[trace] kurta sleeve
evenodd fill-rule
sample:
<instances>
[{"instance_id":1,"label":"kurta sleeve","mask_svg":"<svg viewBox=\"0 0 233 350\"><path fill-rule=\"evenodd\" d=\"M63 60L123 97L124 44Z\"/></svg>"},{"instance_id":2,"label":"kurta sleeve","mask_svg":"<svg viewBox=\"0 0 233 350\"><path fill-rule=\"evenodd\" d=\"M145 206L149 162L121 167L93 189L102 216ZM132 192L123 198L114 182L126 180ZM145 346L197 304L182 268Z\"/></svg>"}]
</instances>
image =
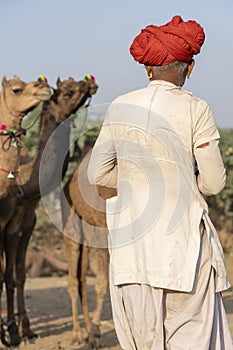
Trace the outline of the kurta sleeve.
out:
<instances>
[{"instance_id":1,"label":"kurta sleeve","mask_svg":"<svg viewBox=\"0 0 233 350\"><path fill-rule=\"evenodd\" d=\"M194 111L194 115L198 116L197 117L193 122L193 149L195 149L199 146L205 143L207 143L213 140L217 139L221 138L220 137L216 124L212 111L210 107L206 102L202 101L196 106L198 106Z\"/></svg>"},{"instance_id":2,"label":"kurta sleeve","mask_svg":"<svg viewBox=\"0 0 233 350\"><path fill-rule=\"evenodd\" d=\"M210 141L208 146L201 148L196 148L194 152L195 157L197 164L199 172L197 179L198 188L202 194L208 196L217 194L224 188L226 180L226 173L220 152L218 145L218 140Z\"/></svg>"},{"instance_id":3,"label":"kurta sleeve","mask_svg":"<svg viewBox=\"0 0 233 350\"><path fill-rule=\"evenodd\" d=\"M206 102L202 101L200 110L197 114L197 118L194 123L193 128L193 150L199 173L198 172L197 180L198 188L202 194L208 196L217 194L224 188L226 179L226 173L219 148L218 144L220 136L218 131L212 111L210 107ZM208 144L204 147L198 147L204 144Z\"/></svg>"},{"instance_id":4,"label":"kurta sleeve","mask_svg":"<svg viewBox=\"0 0 233 350\"><path fill-rule=\"evenodd\" d=\"M115 188L117 183L117 171L116 152L109 122L108 122L107 117L103 124L100 132L96 142L93 148L88 168L88 178L90 183L94 185L99 185L104 186L111 187Z\"/></svg>"}]
</instances>

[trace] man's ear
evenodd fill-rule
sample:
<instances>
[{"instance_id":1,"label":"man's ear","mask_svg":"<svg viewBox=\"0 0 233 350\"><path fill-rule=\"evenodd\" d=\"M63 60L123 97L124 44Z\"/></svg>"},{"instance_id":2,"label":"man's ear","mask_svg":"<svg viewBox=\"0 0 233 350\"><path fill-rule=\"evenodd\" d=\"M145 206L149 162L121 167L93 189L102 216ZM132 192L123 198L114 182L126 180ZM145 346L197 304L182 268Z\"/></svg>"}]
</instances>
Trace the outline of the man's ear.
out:
<instances>
[{"instance_id":1,"label":"man's ear","mask_svg":"<svg viewBox=\"0 0 233 350\"><path fill-rule=\"evenodd\" d=\"M148 65L144 65L145 68L148 74L149 73L152 71L152 66Z\"/></svg>"},{"instance_id":2,"label":"man's ear","mask_svg":"<svg viewBox=\"0 0 233 350\"><path fill-rule=\"evenodd\" d=\"M195 64L195 60L192 60L188 67L187 76L188 80L190 77L190 76Z\"/></svg>"},{"instance_id":3,"label":"man's ear","mask_svg":"<svg viewBox=\"0 0 233 350\"><path fill-rule=\"evenodd\" d=\"M147 72L147 76L149 80L151 80L153 75L153 67L149 65L144 65L145 68Z\"/></svg>"}]
</instances>

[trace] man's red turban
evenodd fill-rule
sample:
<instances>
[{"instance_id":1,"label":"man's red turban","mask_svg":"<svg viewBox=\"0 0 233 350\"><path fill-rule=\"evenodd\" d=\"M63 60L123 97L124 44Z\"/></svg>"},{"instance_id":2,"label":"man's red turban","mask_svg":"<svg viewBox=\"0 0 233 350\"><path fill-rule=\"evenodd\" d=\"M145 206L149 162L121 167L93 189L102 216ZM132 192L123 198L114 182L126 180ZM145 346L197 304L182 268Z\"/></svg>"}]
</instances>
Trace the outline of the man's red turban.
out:
<instances>
[{"instance_id":1,"label":"man's red turban","mask_svg":"<svg viewBox=\"0 0 233 350\"><path fill-rule=\"evenodd\" d=\"M175 61L190 62L193 56L199 53L202 45L204 43L205 37L204 30L196 21L190 20L186 22L179 16L174 16L172 20L166 24L160 26L150 25L143 29L142 29L140 34L136 36L130 48L130 52L135 60L140 63L153 66L162 65L166 65Z\"/></svg>"}]
</instances>

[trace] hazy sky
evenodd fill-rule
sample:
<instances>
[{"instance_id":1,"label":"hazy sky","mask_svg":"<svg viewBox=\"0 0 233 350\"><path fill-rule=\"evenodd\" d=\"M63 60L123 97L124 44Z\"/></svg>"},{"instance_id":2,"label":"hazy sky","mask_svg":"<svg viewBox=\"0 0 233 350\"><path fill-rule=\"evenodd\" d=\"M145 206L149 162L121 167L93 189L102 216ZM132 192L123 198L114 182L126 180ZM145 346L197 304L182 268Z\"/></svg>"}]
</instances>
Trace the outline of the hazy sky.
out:
<instances>
[{"instance_id":1,"label":"hazy sky","mask_svg":"<svg viewBox=\"0 0 233 350\"><path fill-rule=\"evenodd\" d=\"M177 0L158 1L154 0L140 1L134 0L40 0L0 0L0 31L1 53L0 59L1 65L0 74L12 78L15 73L24 81L36 80L38 76L45 75L48 79L50 84L55 87L58 75L62 80L71 76L77 80L82 79L87 73L95 76L99 85L99 90L92 100L92 104L110 103L117 95L148 85L148 81L143 66L135 62L129 54L129 47L134 37L148 24L164 24L177 14L181 15L184 20L195 19L204 27L206 34L206 40L200 55L196 56L196 65L190 79L184 87L195 95L208 101L212 107L218 127L233 127L232 105L233 99L233 0L197 0L193 1Z\"/></svg>"}]
</instances>

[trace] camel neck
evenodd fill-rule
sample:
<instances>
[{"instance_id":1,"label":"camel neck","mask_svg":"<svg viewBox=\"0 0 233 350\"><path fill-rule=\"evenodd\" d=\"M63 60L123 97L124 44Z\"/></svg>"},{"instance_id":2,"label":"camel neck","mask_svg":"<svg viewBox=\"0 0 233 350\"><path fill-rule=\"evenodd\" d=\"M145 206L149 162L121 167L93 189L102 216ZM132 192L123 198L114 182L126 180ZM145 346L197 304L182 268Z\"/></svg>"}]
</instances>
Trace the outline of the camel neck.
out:
<instances>
[{"instance_id":1,"label":"camel neck","mask_svg":"<svg viewBox=\"0 0 233 350\"><path fill-rule=\"evenodd\" d=\"M20 128L22 120L23 114L22 115L18 113L17 115L15 114L5 100L2 93L0 95L0 123L1 125L4 124L9 128L17 130Z\"/></svg>"},{"instance_id":2,"label":"camel neck","mask_svg":"<svg viewBox=\"0 0 233 350\"><path fill-rule=\"evenodd\" d=\"M41 191L47 194L60 184L61 180L61 176L64 158L62 160L62 154L68 152L69 148L70 132L69 124L65 122L61 124L57 123L55 116L51 113L50 108L42 112L37 152L34 158L27 164L21 166L21 171L19 175L20 183L25 196L36 199L41 197Z\"/></svg>"}]
</instances>

